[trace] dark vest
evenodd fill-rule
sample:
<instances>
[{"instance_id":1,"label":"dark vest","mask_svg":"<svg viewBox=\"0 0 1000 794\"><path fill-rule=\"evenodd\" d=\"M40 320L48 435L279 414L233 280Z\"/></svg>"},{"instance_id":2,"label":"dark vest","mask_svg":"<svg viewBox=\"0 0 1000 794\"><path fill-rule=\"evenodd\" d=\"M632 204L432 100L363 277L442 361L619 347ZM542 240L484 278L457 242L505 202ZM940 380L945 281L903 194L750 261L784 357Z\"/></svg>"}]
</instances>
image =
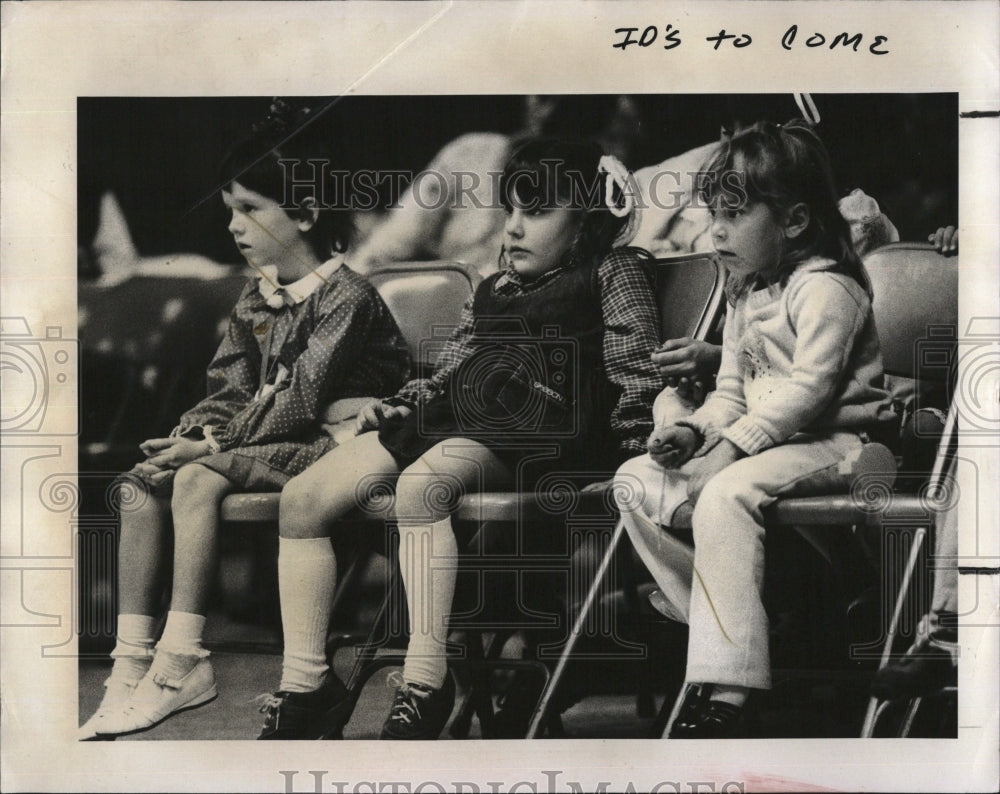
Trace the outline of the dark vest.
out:
<instances>
[{"instance_id":1,"label":"dark vest","mask_svg":"<svg viewBox=\"0 0 1000 794\"><path fill-rule=\"evenodd\" d=\"M497 294L492 287L502 274L493 274L480 284L473 299L474 328L470 344L472 351L453 372L441 394L419 405L406 419L384 421L378 432L381 443L404 467L439 442L460 437L473 439L487 446L517 472L520 487L527 487L548 471L586 471L604 468L616 455L616 443L610 428L610 414L621 392L605 376L603 361L603 316L596 264L569 269L533 291L512 295Z\"/></svg>"},{"instance_id":2,"label":"dark vest","mask_svg":"<svg viewBox=\"0 0 1000 794\"><path fill-rule=\"evenodd\" d=\"M457 369L449 385L449 394L459 423L488 437L490 446L558 442L561 465L582 465L581 454L605 460L611 442L610 413L619 395L605 377L603 362L604 321L597 273L599 263L569 270L533 291L511 295L498 294L493 287L501 273L487 278L476 291L473 307L475 322L472 344L474 351Z\"/></svg>"}]
</instances>

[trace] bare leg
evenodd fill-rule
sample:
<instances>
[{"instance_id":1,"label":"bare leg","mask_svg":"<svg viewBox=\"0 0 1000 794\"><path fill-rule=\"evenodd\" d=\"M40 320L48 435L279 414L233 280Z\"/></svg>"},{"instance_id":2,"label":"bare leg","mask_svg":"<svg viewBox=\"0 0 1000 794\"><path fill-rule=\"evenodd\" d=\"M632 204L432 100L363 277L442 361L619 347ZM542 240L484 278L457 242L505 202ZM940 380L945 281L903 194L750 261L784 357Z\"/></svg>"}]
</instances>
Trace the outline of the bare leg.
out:
<instances>
[{"instance_id":1,"label":"bare leg","mask_svg":"<svg viewBox=\"0 0 1000 794\"><path fill-rule=\"evenodd\" d=\"M169 498L147 494L135 508L122 510L119 544L118 591L120 614L134 614L154 616L160 607L171 525Z\"/></svg>"},{"instance_id":2,"label":"bare leg","mask_svg":"<svg viewBox=\"0 0 1000 794\"><path fill-rule=\"evenodd\" d=\"M160 606L171 527L169 499L143 492L132 506L126 499L120 518L118 581L119 605L116 632L116 645L111 654L114 662L110 676L104 683L105 693L97 710L81 728L78 738L84 740L94 739L105 726L105 717L120 709L131 696L136 686L149 669L152 660L156 617ZM124 487L142 487L129 484Z\"/></svg>"},{"instance_id":3,"label":"bare leg","mask_svg":"<svg viewBox=\"0 0 1000 794\"><path fill-rule=\"evenodd\" d=\"M234 484L222 475L200 464L195 463L182 466L175 476L172 504L175 533L174 564L174 578L170 610L203 615L207 612L208 600L217 563L219 510L223 498L234 490Z\"/></svg>"},{"instance_id":4,"label":"bare leg","mask_svg":"<svg viewBox=\"0 0 1000 794\"><path fill-rule=\"evenodd\" d=\"M328 537L330 530L329 525L357 506L361 495L383 476L387 482L394 482L399 473L399 468L395 460L379 442L377 433L371 432L359 436L330 451L305 471L288 482L282 492L280 504L279 535L286 538L305 538Z\"/></svg>"},{"instance_id":5,"label":"bare leg","mask_svg":"<svg viewBox=\"0 0 1000 794\"><path fill-rule=\"evenodd\" d=\"M213 470L195 462L181 467L175 475L171 509L174 521L174 579L170 611L151 666L122 708L104 716L97 730L105 734L118 734L147 729L178 711L209 703L217 694L213 671L201 643L209 594L217 561L219 510L222 499L235 489L233 483Z\"/></svg>"}]
</instances>

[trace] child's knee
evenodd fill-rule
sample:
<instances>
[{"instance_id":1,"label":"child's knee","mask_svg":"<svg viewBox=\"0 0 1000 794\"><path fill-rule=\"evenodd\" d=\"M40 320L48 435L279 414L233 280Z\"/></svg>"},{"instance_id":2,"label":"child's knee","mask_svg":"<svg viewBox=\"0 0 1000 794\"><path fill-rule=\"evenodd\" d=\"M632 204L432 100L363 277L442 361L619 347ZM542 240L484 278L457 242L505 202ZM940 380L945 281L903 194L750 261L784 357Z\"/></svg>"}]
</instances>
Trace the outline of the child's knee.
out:
<instances>
[{"instance_id":1,"label":"child's knee","mask_svg":"<svg viewBox=\"0 0 1000 794\"><path fill-rule=\"evenodd\" d=\"M644 455L627 460L618 469L613 479L612 492L616 504L621 512L630 512L641 509L646 500L646 485L643 476L647 467L646 458L649 457Z\"/></svg>"},{"instance_id":2,"label":"child's knee","mask_svg":"<svg viewBox=\"0 0 1000 794\"><path fill-rule=\"evenodd\" d=\"M196 463L191 463L183 466L178 469L174 479L174 489L172 499L172 509L176 511L193 505L218 503L230 489L229 481L220 474L211 469Z\"/></svg>"},{"instance_id":3,"label":"child's knee","mask_svg":"<svg viewBox=\"0 0 1000 794\"><path fill-rule=\"evenodd\" d=\"M440 473L435 473L419 460L402 472L396 486L396 517L403 521L435 521L445 518L453 512L463 494L462 484L456 476Z\"/></svg>"},{"instance_id":4,"label":"child's knee","mask_svg":"<svg viewBox=\"0 0 1000 794\"><path fill-rule=\"evenodd\" d=\"M721 472L713 477L705 484L700 493L694 495L689 493L690 500L694 505L694 521L704 517L721 507L727 506L733 501L734 493L728 489Z\"/></svg>"}]
</instances>

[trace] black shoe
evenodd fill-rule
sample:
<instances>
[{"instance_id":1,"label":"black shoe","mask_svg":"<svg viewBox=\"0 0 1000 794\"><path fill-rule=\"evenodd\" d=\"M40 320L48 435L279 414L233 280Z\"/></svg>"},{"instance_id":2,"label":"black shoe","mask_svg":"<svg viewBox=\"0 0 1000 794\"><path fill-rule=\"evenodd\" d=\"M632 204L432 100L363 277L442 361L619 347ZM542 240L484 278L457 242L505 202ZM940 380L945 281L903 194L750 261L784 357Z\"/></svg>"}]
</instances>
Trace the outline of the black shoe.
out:
<instances>
[{"instance_id":1,"label":"black shoe","mask_svg":"<svg viewBox=\"0 0 1000 794\"><path fill-rule=\"evenodd\" d=\"M496 712L493 719L493 735L488 738L509 739L523 739L527 734L531 719L542 695L542 688L545 683L538 674L527 674L519 672L514 677L507 689L498 699ZM562 681L558 690L552 695L547 708L547 722L561 715L586 697L586 690L581 686L584 682L567 675Z\"/></svg>"},{"instance_id":2,"label":"black shoe","mask_svg":"<svg viewBox=\"0 0 1000 794\"><path fill-rule=\"evenodd\" d=\"M493 738L502 739L523 739L526 735L532 716L541 694L538 678L516 673L504 694L498 699L496 712L493 719Z\"/></svg>"},{"instance_id":3,"label":"black shoe","mask_svg":"<svg viewBox=\"0 0 1000 794\"><path fill-rule=\"evenodd\" d=\"M928 637L917 642L903 657L890 662L876 673L872 681L871 692L875 697L885 700L909 699L930 694L944 687L957 685L957 671L951 652L934 644Z\"/></svg>"},{"instance_id":4,"label":"black shoe","mask_svg":"<svg viewBox=\"0 0 1000 794\"><path fill-rule=\"evenodd\" d=\"M721 701L700 699L692 703L686 704L672 726L669 736L670 739L739 738L742 734L742 718L743 708Z\"/></svg>"},{"instance_id":5,"label":"black shoe","mask_svg":"<svg viewBox=\"0 0 1000 794\"><path fill-rule=\"evenodd\" d=\"M343 726L350 714L351 699L345 685L330 671L324 684L317 690L302 693L280 691L268 696L259 712L267 714L258 740L312 740L330 738L339 738Z\"/></svg>"},{"instance_id":6,"label":"black shoe","mask_svg":"<svg viewBox=\"0 0 1000 794\"><path fill-rule=\"evenodd\" d=\"M447 722L453 708L455 699L455 684L450 674L446 674L444 683L440 689L430 689L417 684L402 683L398 686L390 714L382 727L381 739L410 740L437 739Z\"/></svg>"}]
</instances>

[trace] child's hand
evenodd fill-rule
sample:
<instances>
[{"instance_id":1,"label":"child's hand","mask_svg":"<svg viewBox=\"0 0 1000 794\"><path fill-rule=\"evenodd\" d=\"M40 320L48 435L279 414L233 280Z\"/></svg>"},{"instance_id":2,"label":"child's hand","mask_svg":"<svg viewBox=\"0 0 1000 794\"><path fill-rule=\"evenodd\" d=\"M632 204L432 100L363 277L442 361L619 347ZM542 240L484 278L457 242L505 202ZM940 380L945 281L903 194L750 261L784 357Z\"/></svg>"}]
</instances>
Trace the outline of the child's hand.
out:
<instances>
[{"instance_id":1,"label":"child's hand","mask_svg":"<svg viewBox=\"0 0 1000 794\"><path fill-rule=\"evenodd\" d=\"M412 409L406 406L390 406L381 401L377 400L365 406L358 414L355 427L355 435L378 429L383 421L397 416L403 418L411 413Z\"/></svg>"},{"instance_id":2,"label":"child's hand","mask_svg":"<svg viewBox=\"0 0 1000 794\"><path fill-rule=\"evenodd\" d=\"M927 237L928 241L941 253L947 255L957 252L958 248L958 231L955 226L951 225L938 229Z\"/></svg>"},{"instance_id":3,"label":"child's hand","mask_svg":"<svg viewBox=\"0 0 1000 794\"><path fill-rule=\"evenodd\" d=\"M666 468L676 468L687 462L693 455L697 442L697 435L692 428L681 425L672 425L655 429L647 443L647 448L652 459L658 464Z\"/></svg>"},{"instance_id":4,"label":"child's hand","mask_svg":"<svg viewBox=\"0 0 1000 794\"><path fill-rule=\"evenodd\" d=\"M173 478L175 470L164 468L145 462L141 462L136 464L129 473L137 477L144 482L152 486L156 487L164 484Z\"/></svg>"},{"instance_id":5,"label":"child's hand","mask_svg":"<svg viewBox=\"0 0 1000 794\"><path fill-rule=\"evenodd\" d=\"M668 386L675 387L683 398L703 402L705 394L705 384L718 369L721 358L721 348L704 341L684 337L676 339L667 340L650 356Z\"/></svg>"},{"instance_id":6,"label":"child's hand","mask_svg":"<svg viewBox=\"0 0 1000 794\"><path fill-rule=\"evenodd\" d=\"M163 468L176 469L189 462L208 454L211 450L208 440L195 440L182 437L172 437L168 438L152 439L143 442L140 448L148 457L146 463Z\"/></svg>"},{"instance_id":7,"label":"child's hand","mask_svg":"<svg viewBox=\"0 0 1000 794\"><path fill-rule=\"evenodd\" d=\"M688 498L695 505L704 488L713 477L733 463L745 456L745 453L728 439L723 439L705 455L688 482Z\"/></svg>"}]
</instances>

